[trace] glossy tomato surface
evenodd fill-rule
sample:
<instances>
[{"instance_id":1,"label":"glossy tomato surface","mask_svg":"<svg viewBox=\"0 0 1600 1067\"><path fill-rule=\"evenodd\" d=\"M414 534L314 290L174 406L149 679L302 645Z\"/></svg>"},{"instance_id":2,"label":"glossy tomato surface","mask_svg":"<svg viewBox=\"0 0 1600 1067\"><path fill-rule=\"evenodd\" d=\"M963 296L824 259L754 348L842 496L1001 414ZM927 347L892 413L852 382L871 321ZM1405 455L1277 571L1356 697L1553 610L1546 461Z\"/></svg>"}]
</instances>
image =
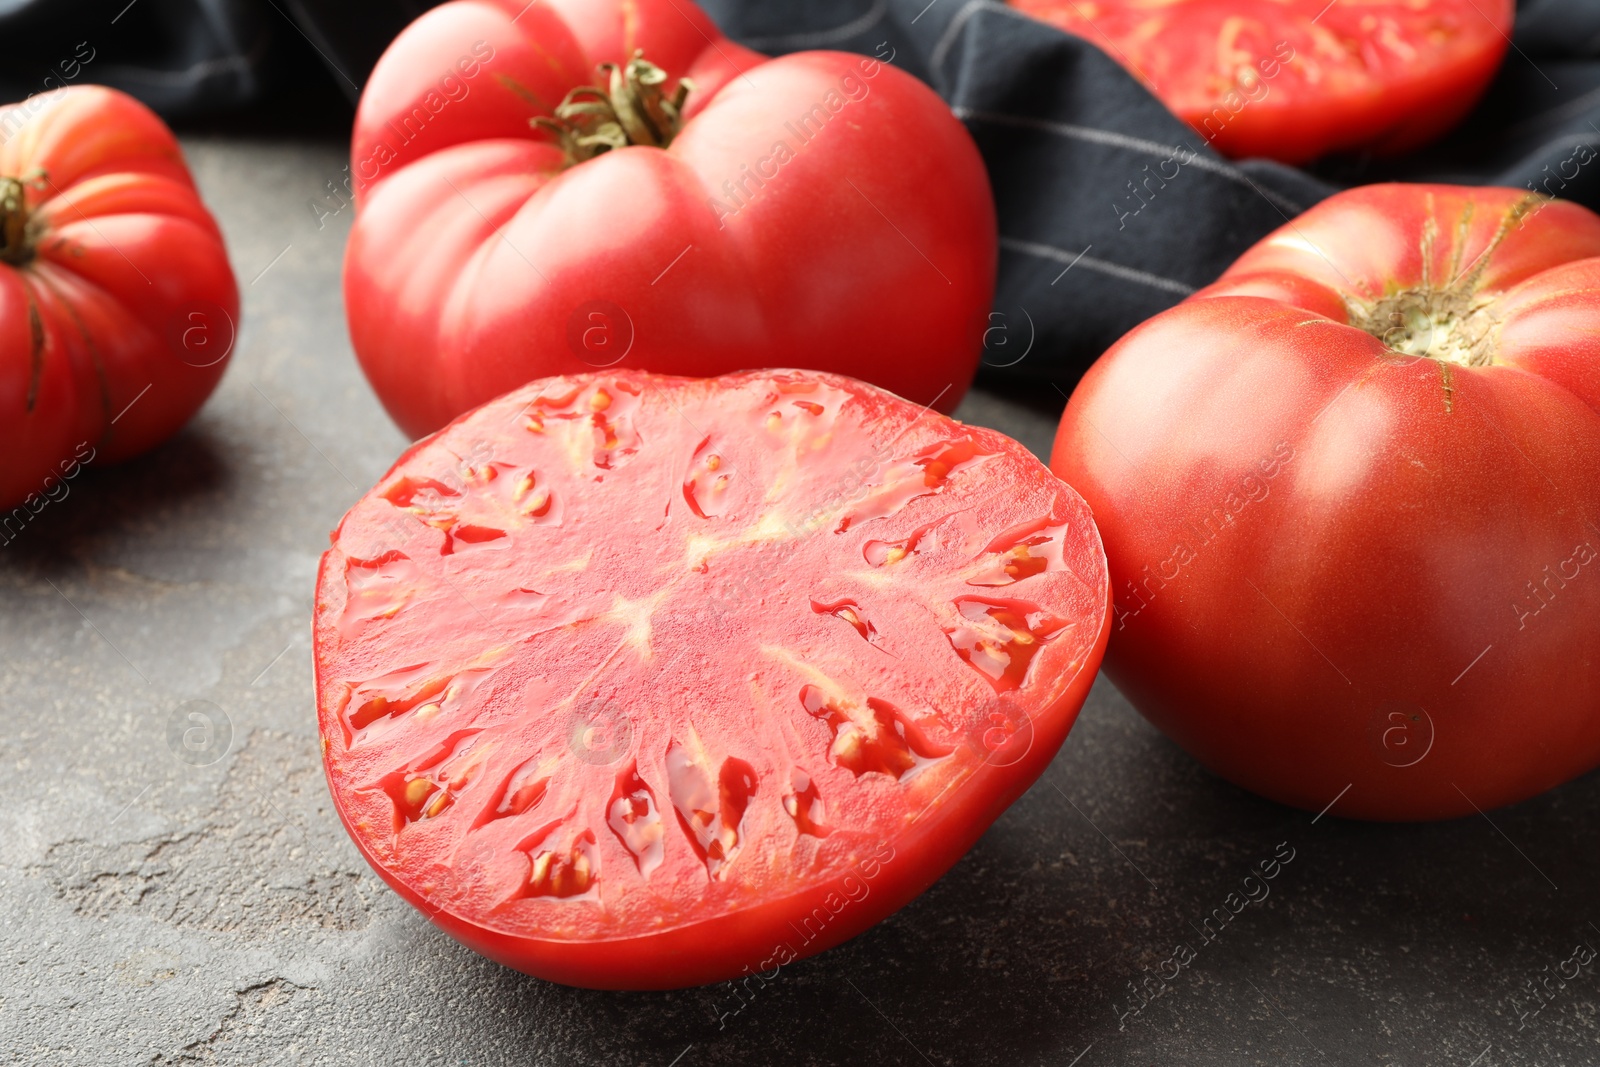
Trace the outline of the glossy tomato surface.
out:
<instances>
[{"instance_id":1,"label":"glossy tomato surface","mask_svg":"<svg viewBox=\"0 0 1600 1067\"><path fill-rule=\"evenodd\" d=\"M944 872L1042 771L1063 741L1095 675L1110 622L1105 556L1084 502L1012 439L962 425L850 378L767 371L699 381L623 372L536 381L469 414L411 450L343 520L320 567L315 629L320 724L330 788L348 831L379 874L444 929L481 953L533 975L595 988L686 986L776 967L844 940L902 906Z\"/></svg>"},{"instance_id":2,"label":"glossy tomato surface","mask_svg":"<svg viewBox=\"0 0 1600 1067\"><path fill-rule=\"evenodd\" d=\"M1361 150L1391 155L1412 149L1447 131L1466 115L1491 80L1510 42L1514 0L1181 0L1010 0L1013 6L1095 43L1128 69L1177 114L1225 155L1302 163L1331 152Z\"/></svg>"},{"instance_id":3,"label":"glossy tomato surface","mask_svg":"<svg viewBox=\"0 0 1600 1067\"><path fill-rule=\"evenodd\" d=\"M376 391L401 427L416 436L534 377L613 367L700 376L759 366L801 366L852 374L944 412L954 409L976 369L994 285L998 239L986 172L968 133L933 92L911 76L862 56L810 51L770 61L725 39L690 0L455 0L424 15L391 44L365 88L355 126L352 175L359 208L344 267L346 301L353 344ZM664 148L635 142L575 163L536 118L550 120L571 90L606 81L597 64L623 64L638 50L668 78L658 89L670 97L684 77L690 82L679 131Z\"/></svg>"},{"instance_id":4,"label":"glossy tomato surface","mask_svg":"<svg viewBox=\"0 0 1600 1067\"><path fill-rule=\"evenodd\" d=\"M115 462L144 452L177 431L207 398L225 369L238 315L237 291L219 229L201 202L171 131L149 110L120 91L80 85L37 95L0 109L0 509L40 510L88 462Z\"/></svg>"},{"instance_id":5,"label":"glossy tomato surface","mask_svg":"<svg viewBox=\"0 0 1600 1067\"><path fill-rule=\"evenodd\" d=\"M1063 415L1051 467L1083 492L1100 524L1111 566L1117 615L1106 665L1113 680L1148 718L1214 770L1255 792L1305 808L1380 820L1453 817L1527 798L1600 764L1600 257L1600 218L1584 208L1507 189L1383 184L1335 195L1253 247L1213 285L1130 332L1089 371Z\"/></svg>"}]
</instances>

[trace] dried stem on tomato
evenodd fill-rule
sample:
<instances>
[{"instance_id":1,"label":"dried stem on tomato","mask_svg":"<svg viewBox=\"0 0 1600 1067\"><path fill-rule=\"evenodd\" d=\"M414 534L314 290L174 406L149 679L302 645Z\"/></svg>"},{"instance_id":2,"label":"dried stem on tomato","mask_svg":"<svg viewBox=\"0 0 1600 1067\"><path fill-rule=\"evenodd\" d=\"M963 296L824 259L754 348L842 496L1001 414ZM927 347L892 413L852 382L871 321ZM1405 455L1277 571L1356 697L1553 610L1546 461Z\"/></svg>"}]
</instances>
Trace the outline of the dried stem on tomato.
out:
<instances>
[{"instance_id":1,"label":"dried stem on tomato","mask_svg":"<svg viewBox=\"0 0 1600 1067\"><path fill-rule=\"evenodd\" d=\"M597 67L608 88L591 85L578 86L568 92L553 117L539 116L529 121L534 127L552 132L568 158L568 165L576 165L612 149L635 145L666 148L681 128L683 105L694 84L687 78L680 79L670 99L665 90L669 77L665 71L644 59L642 50L637 50L625 66L603 63Z\"/></svg>"},{"instance_id":2,"label":"dried stem on tomato","mask_svg":"<svg viewBox=\"0 0 1600 1067\"><path fill-rule=\"evenodd\" d=\"M33 255L33 243L30 239L29 227L30 217L26 202L26 186L22 179L11 177L0 177L0 261L14 265L20 265L28 261Z\"/></svg>"}]
</instances>

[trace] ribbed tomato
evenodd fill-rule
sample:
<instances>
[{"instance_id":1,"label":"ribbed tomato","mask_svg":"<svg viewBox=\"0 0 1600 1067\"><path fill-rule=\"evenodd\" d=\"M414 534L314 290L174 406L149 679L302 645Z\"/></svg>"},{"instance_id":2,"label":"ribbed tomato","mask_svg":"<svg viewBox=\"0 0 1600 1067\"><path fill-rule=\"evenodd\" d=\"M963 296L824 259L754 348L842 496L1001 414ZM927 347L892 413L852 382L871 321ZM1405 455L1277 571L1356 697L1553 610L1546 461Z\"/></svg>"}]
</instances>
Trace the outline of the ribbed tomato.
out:
<instances>
[{"instance_id":1,"label":"ribbed tomato","mask_svg":"<svg viewBox=\"0 0 1600 1067\"><path fill-rule=\"evenodd\" d=\"M1334 151L1362 150L1388 155L1416 148L1451 128L1471 109L1495 73L1510 41L1515 0L1008 0L1017 8L1094 42L1123 65L1223 154L1302 163Z\"/></svg>"},{"instance_id":2,"label":"ribbed tomato","mask_svg":"<svg viewBox=\"0 0 1600 1067\"><path fill-rule=\"evenodd\" d=\"M0 524L8 537L70 478L89 460L115 462L144 452L176 432L205 401L225 369L238 316L238 295L220 231L198 196L175 139L158 117L129 96L100 86L76 86L48 92L0 109L0 509L23 504Z\"/></svg>"},{"instance_id":3,"label":"ribbed tomato","mask_svg":"<svg viewBox=\"0 0 1600 1067\"><path fill-rule=\"evenodd\" d=\"M1012 439L961 424L849 378L785 371L692 380L628 372L539 380L469 414L411 450L343 520L320 567L315 632L320 725L330 788L347 829L378 873L445 930L479 952L529 973L577 985L613 988L678 987L774 968L848 938L901 906L945 871L1046 766L1066 735L1095 675L1110 619L1104 555L1084 502Z\"/></svg>"},{"instance_id":4,"label":"ribbed tomato","mask_svg":"<svg viewBox=\"0 0 1600 1067\"><path fill-rule=\"evenodd\" d=\"M363 93L354 130L352 174L359 208L345 262L345 297L353 345L378 395L401 428L416 436L532 378L616 366L699 377L759 366L801 366L852 374L943 411L953 410L976 370L994 287L998 236L986 172L972 139L938 96L915 78L867 57L808 51L770 61L725 39L689 0L457 0L428 12L399 36L380 60Z\"/></svg>"},{"instance_id":5,"label":"ribbed tomato","mask_svg":"<svg viewBox=\"0 0 1600 1067\"><path fill-rule=\"evenodd\" d=\"M1136 707L1202 761L1233 781L1288 804L1374 819L1444 818L1522 800L1600 764L1600 352L1600 217L1584 208L1510 189L1382 184L1329 198L1248 251L1213 285L1130 332L1089 371L1064 413L1051 465L1091 503L1107 546L1118 607L1106 669Z\"/></svg>"}]
</instances>

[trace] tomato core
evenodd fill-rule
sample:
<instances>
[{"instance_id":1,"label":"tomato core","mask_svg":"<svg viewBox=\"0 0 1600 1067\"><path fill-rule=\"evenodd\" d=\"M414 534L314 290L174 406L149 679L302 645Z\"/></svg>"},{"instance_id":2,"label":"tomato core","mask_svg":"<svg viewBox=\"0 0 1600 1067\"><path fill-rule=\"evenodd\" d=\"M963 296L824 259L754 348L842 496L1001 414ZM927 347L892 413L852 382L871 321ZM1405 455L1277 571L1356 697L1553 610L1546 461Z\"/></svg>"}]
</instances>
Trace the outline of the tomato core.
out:
<instances>
[{"instance_id":1,"label":"tomato core","mask_svg":"<svg viewBox=\"0 0 1600 1067\"><path fill-rule=\"evenodd\" d=\"M1543 201L1531 195L1511 207L1486 248L1469 263L1451 262L1448 278L1434 279L1425 271L1419 285L1391 293L1369 303L1351 302L1351 323L1381 340L1388 348L1403 355L1425 357L1466 367L1483 367L1495 363L1499 322L1493 311L1499 293L1479 291L1484 272L1500 243ZM1423 265L1435 263L1434 247L1438 238L1437 225L1430 219L1423 229L1419 249ZM1470 209L1460 223L1464 227L1470 222Z\"/></svg>"},{"instance_id":2,"label":"tomato core","mask_svg":"<svg viewBox=\"0 0 1600 1067\"><path fill-rule=\"evenodd\" d=\"M668 73L645 59L642 49L637 49L624 67L605 62L596 67L609 89L593 85L577 86L568 92L552 118L541 116L530 120L533 127L553 132L567 157L567 166L577 165L611 149L637 145L666 148L681 128L684 103L694 84L688 78L680 79L670 100L664 92L669 79Z\"/></svg>"},{"instance_id":3,"label":"tomato core","mask_svg":"<svg viewBox=\"0 0 1600 1067\"><path fill-rule=\"evenodd\" d=\"M30 215L26 205L26 192L24 184L20 179L11 177L0 177L0 261L16 266L22 265L32 258L35 249L29 233Z\"/></svg>"},{"instance_id":4,"label":"tomato core","mask_svg":"<svg viewBox=\"0 0 1600 1067\"><path fill-rule=\"evenodd\" d=\"M1472 293L1464 288L1452 287L1443 289L1419 288L1401 291L1355 311L1353 323L1381 340L1388 348L1403 355L1424 357L1467 367L1481 367L1494 363L1498 321L1492 312L1495 296Z\"/></svg>"}]
</instances>

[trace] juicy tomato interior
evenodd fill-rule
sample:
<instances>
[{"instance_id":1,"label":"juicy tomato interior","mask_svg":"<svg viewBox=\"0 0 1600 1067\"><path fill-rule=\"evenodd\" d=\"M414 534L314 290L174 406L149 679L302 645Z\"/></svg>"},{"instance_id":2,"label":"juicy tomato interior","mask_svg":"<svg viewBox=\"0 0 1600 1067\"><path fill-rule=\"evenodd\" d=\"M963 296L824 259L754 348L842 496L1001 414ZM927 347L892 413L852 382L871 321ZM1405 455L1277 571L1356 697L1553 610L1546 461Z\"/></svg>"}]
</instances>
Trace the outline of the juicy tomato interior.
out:
<instances>
[{"instance_id":1,"label":"juicy tomato interior","mask_svg":"<svg viewBox=\"0 0 1600 1067\"><path fill-rule=\"evenodd\" d=\"M1470 109L1498 67L1508 45L1513 13L1511 0L1199 0L1009 0L1017 8L1095 43L1142 81L1175 112L1227 156L1261 156L1298 164L1332 151L1366 148L1385 153L1406 151L1449 129Z\"/></svg>"},{"instance_id":2,"label":"juicy tomato interior","mask_svg":"<svg viewBox=\"0 0 1600 1067\"><path fill-rule=\"evenodd\" d=\"M797 957L846 938L895 909L944 871L1048 763L1070 727L1095 673L1109 626L1109 587L1101 544L1083 500L1009 437L952 421L850 378L769 371L701 381L628 373L539 380L475 411L414 448L344 519L322 564L315 621L320 721L330 786L349 831L378 872L449 931L482 952L527 972L592 987L661 987L709 981L770 960L782 943ZM798 940L819 907L830 921L820 937Z\"/></svg>"}]
</instances>

